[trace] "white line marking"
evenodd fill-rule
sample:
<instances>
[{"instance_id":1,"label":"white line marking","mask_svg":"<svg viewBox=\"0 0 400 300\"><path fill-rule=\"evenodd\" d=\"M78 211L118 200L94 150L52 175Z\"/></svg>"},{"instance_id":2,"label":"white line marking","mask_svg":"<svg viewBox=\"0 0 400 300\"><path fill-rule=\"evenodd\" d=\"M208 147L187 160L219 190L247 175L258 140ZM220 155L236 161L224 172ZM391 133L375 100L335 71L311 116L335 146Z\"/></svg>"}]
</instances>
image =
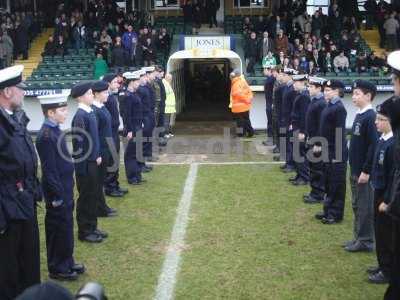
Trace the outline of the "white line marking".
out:
<instances>
[{"instance_id":1,"label":"white line marking","mask_svg":"<svg viewBox=\"0 0 400 300\"><path fill-rule=\"evenodd\" d=\"M183 193L177 210L177 214L166 256L160 276L158 281L158 285L156 291L155 300L169 300L174 298L174 288L179 270L182 250L184 247L184 241L189 218L189 214L192 200L193 193L198 171L198 164L193 162L190 167L185 183Z\"/></svg>"},{"instance_id":2,"label":"white line marking","mask_svg":"<svg viewBox=\"0 0 400 300\"><path fill-rule=\"evenodd\" d=\"M195 164L202 165L258 165L256 164L265 165L280 165L285 163L286 162L276 161L253 161L245 162L247 161L243 161L239 162L198 162ZM165 165L190 165L193 163L191 162L164 162L166 163L160 162L149 162L148 164L157 166L158 165L162 166Z\"/></svg>"}]
</instances>

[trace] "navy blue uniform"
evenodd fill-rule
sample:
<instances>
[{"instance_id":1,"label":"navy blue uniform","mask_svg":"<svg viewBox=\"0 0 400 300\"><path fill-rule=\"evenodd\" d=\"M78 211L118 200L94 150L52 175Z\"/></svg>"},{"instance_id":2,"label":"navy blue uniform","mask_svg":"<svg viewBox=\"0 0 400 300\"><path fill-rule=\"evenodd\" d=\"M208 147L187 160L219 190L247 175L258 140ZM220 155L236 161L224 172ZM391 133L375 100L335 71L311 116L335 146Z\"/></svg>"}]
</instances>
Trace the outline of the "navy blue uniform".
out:
<instances>
[{"instance_id":1,"label":"navy blue uniform","mask_svg":"<svg viewBox=\"0 0 400 300\"><path fill-rule=\"evenodd\" d=\"M142 180L141 171L141 165L137 157L141 156L143 148L141 145L136 142L137 135L143 133L143 110L142 101L137 92L132 93L128 91L127 96L125 100L126 106L127 121L126 126L127 133L132 132L133 138L129 140L126 148L124 157L125 167L127 179L129 183L135 182L139 182Z\"/></svg>"},{"instance_id":2,"label":"navy blue uniform","mask_svg":"<svg viewBox=\"0 0 400 300\"><path fill-rule=\"evenodd\" d=\"M322 156L327 156L328 162L324 164L325 176L326 174L325 185L326 196L324 202L324 215L328 218L333 218L338 221L342 220L343 218L346 190L346 177L348 153L345 128L346 122L347 112L340 98L338 97L331 100L323 110L321 114L320 129L320 136L325 138L328 143L328 149L322 148Z\"/></svg>"},{"instance_id":3,"label":"navy blue uniform","mask_svg":"<svg viewBox=\"0 0 400 300\"><path fill-rule=\"evenodd\" d=\"M79 107L72 121L72 134L74 138L72 139L74 164L76 177L76 182L79 195L77 201L76 215L78 227L78 235L82 238L94 232L97 228L97 224L98 170L96 160L100 155L100 144L98 134L98 125L96 117L93 111L88 107L84 109Z\"/></svg>"},{"instance_id":4,"label":"navy blue uniform","mask_svg":"<svg viewBox=\"0 0 400 300\"><path fill-rule=\"evenodd\" d=\"M110 209L106 203L104 192L103 188L108 166L112 156L111 153L111 147L114 147L113 142L112 129L111 125L112 123L112 119L110 114L108 110L104 105L100 107L92 104L92 108L96 116L98 127L99 147L100 155L102 159L102 163L98 167L98 176L97 193L98 197L97 208L97 212L98 216L107 216Z\"/></svg>"},{"instance_id":5,"label":"navy blue uniform","mask_svg":"<svg viewBox=\"0 0 400 300\"><path fill-rule=\"evenodd\" d=\"M282 108L281 119L282 127L286 128L286 166L290 168L295 168L295 163L293 159L293 146L290 140L293 136L293 131L290 127L291 123L291 116L294 100L298 94L293 88L293 84L289 83L286 88L283 92L282 104Z\"/></svg>"},{"instance_id":6,"label":"navy blue uniform","mask_svg":"<svg viewBox=\"0 0 400 300\"><path fill-rule=\"evenodd\" d=\"M26 127L29 120L23 111L15 112L11 115L0 107L0 299L13 299L25 289L40 282L40 264L39 235L36 211L36 202L41 200L41 191L40 184L37 178L37 158L35 149Z\"/></svg>"},{"instance_id":7,"label":"navy blue uniform","mask_svg":"<svg viewBox=\"0 0 400 300\"><path fill-rule=\"evenodd\" d=\"M73 216L74 204L73 197L74 181L73 177L74 173L74 167L72 162L72 158L68 150L65 138L58 125L46 119L39 132L36 141L36 147L41 161L42 179L42 185L43 193L46 204L45 229L46 233L47 263L49 272L54 274L61 273L65 274L70 272L75 263L73 257L74 242L73 227ZM52 204L57 202L57 207Z\"/></svg>"},{"instance_id":8,"label":"navy blue uniform","mask_svg":"<svg viewBox=\"0 0 400 300\"><path fill-rule=\"evenodd\" d=\"M267 125L267 136L271 137L272 135L272 114L273 94L273 90L275 81L275 77L273 76L267 76L264 85L264 90L266 107Z\"/></svg>"},{"instance_id":9,"label":"navy blue uniform","mask_svg":"<svg viewBox=\"0 0 400 300\"><path fill-rule=\"evenodd\" d=\"M306 134L306 114L310 101L308 90L304 90L296 97L294 101L291 116L291 120L292 128L296 141L299 133ZM306 160L306 140L299 142L299 153L298 161L295 161L296 166L297 178L305 181L309 181L308 163Z\"/></svg>"},{"instance_id":10,"label":"navy blue uniform","mask_svg":"<svg viewBox=\"0 0 400 300\"><path fill-rule=\"evenodd\" d=\"M143 141L143 157L152 157L152 142L151 142L153 131L155 124L154 113L155 103L155 99L154 92L147 84L138 88L137 92L140 97L142 101L143 113L143 137L149 139L149 141ZM142 158L139 159L142 160Z\"/></svg>"},{"instance_id":11,"label":"navy blue uniform","mask_svg":"<svg viewBox=\"0 0 400 300\"><path fill-rule=\"evenodd\" d=\"M119 190L119 184L118 180L119 176L119 168L120 160L119 162L120 147L120 143L119 128L120 124L118 104L117 94L110 94L105 105L109 112L111 116L111 123L112 137L114 141L115 149L118 155L118 161L114 161L114 159L112 156L109 162L109 167L113 167L113 170L108 170L106 175L105 184L105 193L111 193L112 191Z\"/></svg>"},{"instance_id":12,"label":"navy blue uniform","mask_svg":"<svg viewBox=\"0 0 400 300\"><path fill-rule=\"evenodd\" d=\"M119 112L123 122L123 128L124 126L123 135L124 136L126 135L125 128L126 120L126 116L125 111L126 113L125 102L124 102L126 95L126 87L124 86L122 86L118 93Z\"/></svg>"},{"instance_id":13,"label":"navy blue uniform","mask_svg":"<svg viewBox=\"0 0 400 300\"><path fill-rule=\"evenodd\" d=\"M349 162L351 173L350 180L352 195L352 204L354 215L354 240L359 242L372 249L374 244L374 200L372 189L370 183L358 183L359 175L363 172L370 175L375 147L378 137L375 123L376 113L371 107L357 114L353 123L352 130L352 134L350 142L349 157Z\"/></svg>"},{"instance_id":14,"label":"navy blue uniform","mask_svg":"<svg viewBox=\"0 0 400 300\"><path fill-rule=\"evenodd\" d=\"M273 133L274 143L278 148L279 150L280 144L280 140L279 142L280 137L282 137L280 133L281 123L282 102L283 92L285 88L286 85L279 85L274 90L273 103L272 118L273 122L272 126L273 128Z\"/></svg>"},{"instance_id":15,"label":"navy blue uniform","mask_svg":"<svg viewBox=\"0 0 400 300\"><path fill-rule=\"evenodd\" d=\"M157 79L156 82L159 85L160 89L160 95L159 114L157 122L157 127L162 128L164 128L165 122L165 113L166 97L166 93L164 85L162 81L162 79ZM162 137L165 135L165 131L163 130L160 134L161 138Z\"/></svg>"},{"instance_id":16,"label":"navy blue uniform","mask_svg":"<svg viewBox=\"0 0 400 300\"><path fill-rule=\"evenodd\" d=\"M319 136L319 132L321 115L322 110L326 107L326 101L322 93L312 98L307 110L306 115L305 121L306 125L306 135L309 147L313 147L315 143L309 143L310 140ZM316 162L309 161L310 179L310 184L311 190L309 195L313 198L317 200L323 200L325 192L324 183L324 178L323 165L322 161ZM321 155L314 153L315 158Z\"/></svg>"},{"instance_id":17,"label":"navy blue uniform","mask_svg":"<svg viewBox=\"0 0 400 300\"><path fill-rule=\"evenodd\" d=\"M394 141L393 134L384 139L381 137L376 145L370 179L374 192L375 220L375 233L376 251L378 263L380 269L388 278L390 275L390 270L393 263L392 236L393 232L392 225L392 219L387 214L379 212L379 205L383 202L389 205L390 199L390 192L393 178L394 168L393 154L394 148Z\"/></svg>"}]
</instances>

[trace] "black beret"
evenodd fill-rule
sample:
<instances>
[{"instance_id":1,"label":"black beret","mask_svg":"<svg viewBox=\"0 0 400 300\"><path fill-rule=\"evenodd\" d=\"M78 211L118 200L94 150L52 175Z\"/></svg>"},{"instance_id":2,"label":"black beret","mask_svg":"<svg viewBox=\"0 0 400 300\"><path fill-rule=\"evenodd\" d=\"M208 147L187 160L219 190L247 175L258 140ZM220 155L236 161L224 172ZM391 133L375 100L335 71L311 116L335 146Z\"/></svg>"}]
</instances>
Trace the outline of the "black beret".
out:
<instances>
[{"instance_id":1,"label":"black beret","mask_svg":"<svg viewBox=\"0 0 400 300\"><path fill-rule=\"evenodd\" d=\"M392 98L389 98L382 103L376 107L376 111L377 113L385 116L389 118L393 110L393 102Z\"/></svg>"},{"instance_id":2,"label":"black beret","mask_svg":"<svg viewBox=\"0 0 400 300\"><path fill-rule=\"evenodd\" d=\"M117 74L108 74L104 75L104 76L102 80L109 83L117 77Z\"/></svg>"},{"instance_id":3,"label":"black beret","mask_svg":"<svg viewBox=\"0 0 400 300\"><path fill-rule=\"evenodd\" d=\"M44 283L35 285L29 288L16 298L18 300L32 300L30 299L41 300L53 299L62 300L70 300L74 299L73 295L65 288L62 286L50 281Z\"/></svg>"},{"instance_id":4,"label":"black beret","mask_svg":"<svg viewBox=\"0 0 400 300\"><path fill-rule=\"evenodd\" d=\"M95 92L101 92L107 90L108 90L109 87L108 83L102 80L98 80L100 81L95 81L92 85L92 91Z\"/></svg>"},{"instance_id":5,"label":"black beret","mask_svg":"<svg viewBox=\"0 0 400 300\"><path fill-rule=\"evenodd\" d=\"M77 98L83 95L89 90L92 88L92 82L80 82L71 88L71 97L76 98Z\"/></svg>"},{"instance_id":6,"label":"black beret","mask_svg":"<svg viewBox=\"0 0 400 300\"><path fill-rule=\"evenodd\" d=\"M345 86L342 81L338 80L330 80L326 81L324 86L327 87L334 89L344 89L345 87Z\"/></svg>"},{"instance_id":7,"label":"black beret","mask_svg":"<svg viewBox=\"0 0 400 300\"><path fill-rule=\"evenodd\" d=\"M353 90L356 89L364 89L372 93L376 94L377 88L376 90L376 86L372 83L368 81L364 80L355 80L353 84Z\"/></svg>"}]
</instances>

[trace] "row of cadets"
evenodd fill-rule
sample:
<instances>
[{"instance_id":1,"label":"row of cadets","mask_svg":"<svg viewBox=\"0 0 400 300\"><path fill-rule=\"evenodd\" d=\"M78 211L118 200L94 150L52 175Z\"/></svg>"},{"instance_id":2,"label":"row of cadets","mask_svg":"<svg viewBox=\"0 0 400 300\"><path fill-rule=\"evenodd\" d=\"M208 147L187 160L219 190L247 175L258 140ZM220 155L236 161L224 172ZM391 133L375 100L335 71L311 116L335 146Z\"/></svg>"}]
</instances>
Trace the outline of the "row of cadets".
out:
<instances>
[{"instance_id":1,"label":"row of cadets","mask_svg":"<svg viewBox=\"0 0 400 300\"><path fill-rule=\"evenodd\" d=\"M97 226L98 208L102 192L103 183L99 181L100 177L102 158L100 150L100 144L98 122L92 107L94 99L91 82L85 82L76 84L71 90L71 97L77 100L78 104L78 108L73 118L71 127L74 164L75 170L77 188L79 195L77 201L76 215L78 228L78 236L79 240L92 243L97 243L101 242L107 237L107 233L99 230Z\"/></svg>"},{"instance_id":2,"label":"row of cadets","mask_svg":"<svg viewBox=\"0 0 400 300\"><path fill-rule=\"evenodd\" d=\"M71 156L68 150L65 136L60 128L60 124L64 123L68 114L67 102L68 94L62 94L60 95L48 95L38 97L42 108L45 119L36 139L36 146L41 162L42 178L41 178L43 193L46 205L45 226L45 231L47 254L47 264L50 278L61 280L76 280L79 274L85 273L85 265L75 263L73 256L74 244L73 221L74 201L73 197L74 191L74 167Z\"/></svg>"},{"instance_id":3,"label":"row of cadets","mask_svg":"<svg viewBox=\"0 0 400 300\"><path fill-rule=\"evenodd\" d=\"M293 178L289 179L293 185L307 185L309 181L309 175L308 164L306 156L306 130L305 132L306 123L305 119L307 110L310 102L310 96L306 86L308 75L306 74L301 74L299 75L294 75L293 78L294 83L293 85L297 95L293 102L293 105L291 115L291 122L290 129L293 133L294 142L299 144L298 153L294 153L295 160L294 158L296 174Z\"/></svg>"},{"instance_id":4,"label":"row of cadets","mask_svg":"<svg viewBox=\"0 0 400 300\"><path fill-rule=\"evenodd\" d=\"M144 71L138 71L134 72L125 72L123 75L126 80L126 95L124 100L125 104L125 128L127 141L127 145L125 149L124 160L127 180L130 185L139 185L145 181L142 177L142 168L144 160L143 153L143 149L140 138L143 134L143 107L142 100L137 91L139 89L141 82L141 77L144 73Z\"/></svg>"},{"instance_id":5,"label":"row of cadets","mask_svg":"<svg viewBox=\"0 0 400 300\"><path fill-rule=\"evenodd\" d=\"M119 166L120 162L119 158L120 152L120 140L119 131L120 121L119 114L118 91L120 87L119 78L117 74L107 74L101 79L109 84L109 95L105 105L110 113L112 121L111 124L112 136L117 154L112 156L109 162L107 173L105 179L105 195L112 197L121 197L129 191L125 188L121 187L118 180L119 178Z\"/></svg>"}]
</instances>

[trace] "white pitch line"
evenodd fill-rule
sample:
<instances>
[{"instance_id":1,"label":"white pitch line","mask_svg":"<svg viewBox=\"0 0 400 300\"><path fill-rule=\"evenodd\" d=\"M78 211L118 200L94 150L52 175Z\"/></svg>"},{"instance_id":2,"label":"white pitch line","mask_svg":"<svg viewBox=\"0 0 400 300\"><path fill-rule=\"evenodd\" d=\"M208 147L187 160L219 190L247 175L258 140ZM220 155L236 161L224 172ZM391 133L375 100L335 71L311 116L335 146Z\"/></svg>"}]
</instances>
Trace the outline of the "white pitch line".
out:
<instances>
[{"instance_id":1,"label":"white pitch line","mask_svg":"<svg viewBox=\"0 0 400 300\"><path fill-rule=\"evenodd\" d=\"M271 161L247 161L249 162L243 161L239 161L241 162L198 162L195 164L202 165L258 165L256 164L264 165L280 165L286 163L282 161L283 162L277 161L279 162ZM193 163L191 162L164 162L166 163L160 162L149 162L148 164L157 166L157 165L161 166L168 165L190 165Z\"/></svg>"},{"instance_id":2,"label":"white pitch line","mask_svg":"<svg viewBox=\"0 0 400 300\"><path fill-rule=\"evenodd\" d=\"M190 167L185 183L182 196L177 210L177 214L166 256L161 273L159 277L158 283L154 300L169 300L174 298L174 290L179 270L182 250L184 247L184 241L189 218L189 214L192 200L193 193L198 171L198 164L193 162Z\"/></svg>"}]
</instances>

